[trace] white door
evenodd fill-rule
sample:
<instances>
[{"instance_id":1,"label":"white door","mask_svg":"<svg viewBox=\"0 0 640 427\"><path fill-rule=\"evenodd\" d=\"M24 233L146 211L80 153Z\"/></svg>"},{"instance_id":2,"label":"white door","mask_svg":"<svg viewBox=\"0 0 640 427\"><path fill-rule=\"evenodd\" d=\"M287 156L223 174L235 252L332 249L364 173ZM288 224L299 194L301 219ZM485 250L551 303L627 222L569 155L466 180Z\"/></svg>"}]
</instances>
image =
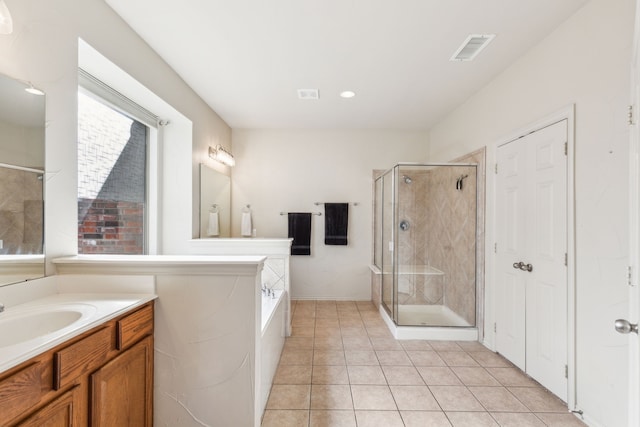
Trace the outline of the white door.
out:
<instances>
[{"instance_id":1,"label":"white door","mask_svg":"<svg viewBox=\"0 0 640 427\"><path fill-rule=\"evenodd\" d=\"M565 367L567 363L567 268L566 264L567 240L567 160L565 152L567 137L567 121L563 120L513 141L498 148L497 250L498 292L496 343L498 351L563 400L567 401L567 381Z\"/></svg>"},{"instance_id":2,"label":"white door","mask_svg":"<svg viewBox=\"0 0 640 427\"><path fill-rule=\"evenodd\" d=\"M500 169L497 182L497 260L496 335L496 346L498 351L522 370L526 370L526 326L525 319L526 285L527 274L512 265L520 261L525 252L526 212L527 187L525 166L527 158L524 145L516 141L498 148L498 164Z\"/></svg>"}]
</instances>

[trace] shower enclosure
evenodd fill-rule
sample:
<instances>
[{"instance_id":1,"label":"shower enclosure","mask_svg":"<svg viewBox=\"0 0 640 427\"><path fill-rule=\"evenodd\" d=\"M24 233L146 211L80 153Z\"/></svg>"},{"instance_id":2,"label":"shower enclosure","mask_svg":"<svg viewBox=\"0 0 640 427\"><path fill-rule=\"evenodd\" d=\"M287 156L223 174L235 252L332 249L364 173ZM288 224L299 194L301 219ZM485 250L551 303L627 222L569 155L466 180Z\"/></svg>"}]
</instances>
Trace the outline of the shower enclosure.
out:
<instances>
[{"instance_id":1,"label":"shower enclosure","mask_svg":"<svg viewBox=\"0 0 640 427\"><path fill-rule=\"evenodd\" d=\"M477 166L473 164L421 164L399 163L375 179L374 196L374 263L381 275L381 305L396 327L417 326L464 328L476 328L476 279L477 215L478 204L477 189Z\"/></svg>"}]
</instances>

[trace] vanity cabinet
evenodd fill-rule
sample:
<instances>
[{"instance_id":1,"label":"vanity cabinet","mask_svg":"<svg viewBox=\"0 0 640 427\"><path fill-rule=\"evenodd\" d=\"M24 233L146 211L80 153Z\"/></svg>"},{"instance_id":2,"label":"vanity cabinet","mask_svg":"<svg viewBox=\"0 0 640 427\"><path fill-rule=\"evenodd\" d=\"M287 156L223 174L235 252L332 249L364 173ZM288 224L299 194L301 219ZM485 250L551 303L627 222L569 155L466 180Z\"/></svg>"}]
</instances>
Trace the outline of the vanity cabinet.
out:
<instances>
[{"instance_id":1,"label":"vanity cabinet","mask_svg":"<svg viewBox=\"0 0 640 427\"><path fill-rule=\"evenodd\" d=\"M78 426L128 426L143 427L152 425L153 383L153 301L94 328L0 375L0 426L42 426L55 427Z\"/></svg>"}]
</instances>

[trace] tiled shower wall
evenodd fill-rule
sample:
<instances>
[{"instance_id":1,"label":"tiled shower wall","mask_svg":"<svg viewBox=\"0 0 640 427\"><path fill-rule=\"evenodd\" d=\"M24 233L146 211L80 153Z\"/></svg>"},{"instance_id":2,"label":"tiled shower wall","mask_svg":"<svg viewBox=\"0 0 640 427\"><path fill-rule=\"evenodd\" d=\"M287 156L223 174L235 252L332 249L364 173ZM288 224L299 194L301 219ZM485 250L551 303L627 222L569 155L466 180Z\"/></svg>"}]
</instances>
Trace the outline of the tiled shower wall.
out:
<instances>
[{"instance_id":1,"label":"tiled shower wall","mask_svg":"<svg viewBox=\"0 0 640 427\"><path fill-rule=\"evenodd\" d=\"M398 187L399 213L398 221L407 220L410 227L405 231L400 230L397 223L399 264L409 273L398 275L398 300L399 304L434 305L445 305L472 325L476 325L476 291L482 283L483 271L484 211L484 149L455 160L458 163L476 163L479 182L476 182L476 167L442 167L426 171L400 171ZM445 274L409 274L424 266L433 267ZM455 188L457 180L461 175L468 175L461 190ZM402 178L402 174L411 177L412 183L407 185Z\"/></svg>"},{"instance_id":2,"label":"tiled shower wall","mask_svg":"<svg viewBox=\"0 0 640 427\"><path fill-rule=\"evenodd\" d=\"M0 166L0 239L2 243L0 254L43 254L43 185L40 173L31 172L8 168Z\"/></svg>"}]
</instances>

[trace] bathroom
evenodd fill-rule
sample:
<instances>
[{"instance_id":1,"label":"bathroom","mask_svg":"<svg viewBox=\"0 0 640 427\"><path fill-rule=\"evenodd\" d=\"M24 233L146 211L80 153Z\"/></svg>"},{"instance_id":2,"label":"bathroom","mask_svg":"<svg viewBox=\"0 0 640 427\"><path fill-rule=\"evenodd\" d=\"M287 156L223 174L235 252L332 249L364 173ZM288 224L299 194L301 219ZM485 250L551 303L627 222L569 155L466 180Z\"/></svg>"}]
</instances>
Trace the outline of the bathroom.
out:
<instances>
[{"instance_id":1,"label":"bathroom","mask_svg":"<svg viewBox=\"0 0 640 427\"><path fill-rule=\"evenodd\" d=\"M220 144L230 149L238 162L232 170L221 167L220 172L232 176L231 235L239 237L241 208L251 204L257 237L286 237L286 220L279 211L315 211L317 202L343 201L359 204L350 208L349 247L331 247L320 244L324 225L313 218L313 257L297 257L291 266L292 299L370 301L371 291L373 172L407 161L449 162L487 146L487 236L494 234L491 178L495 159L495 144L529 123L534 122L573 102L576 106L575 132L580 149L575 155L576 276L580 278L576 314L576 353L581 356L575 367L579 406L596 421L592 425L610 425L625 405L601 406L602 390L593 384L605 384L611 396L625 385L607 371L611 348L627 349L616 335L608 335L609 323L622 303L612 304L601 312L602 283L611 283L626 270L625 251L628 233L626 207L627 174L627 130L623 119L627 112L629 51L633 30L633 2L591 1L538 46L527 52L491 84L445 115L428 129L246 129L229 127L103 0L53 2L4 0L14 17L14 35L0 35L0 73L32 83L46 92L45 225L46 276L58 272L51 259L76 254L77 242L76 110L79 37L174 108L162 113L172 124L167 127L162 196L157 203L161 212L159 254L189 254L191 238L199 236L199 165L208 161L208 147ZM484 322L484 344L494 349L492 269L485 271ZM594 49L578 42L589 28L599 43ZM601 345L592 348L591 331L598 331ZM541 70L560 70L551 83ZM484 253L493 253L493 239L485 239ZM601 28L592 28L592 20L601 21ZM614 289L615 296L627 290Z\"/></svg>"}]
</instances>

